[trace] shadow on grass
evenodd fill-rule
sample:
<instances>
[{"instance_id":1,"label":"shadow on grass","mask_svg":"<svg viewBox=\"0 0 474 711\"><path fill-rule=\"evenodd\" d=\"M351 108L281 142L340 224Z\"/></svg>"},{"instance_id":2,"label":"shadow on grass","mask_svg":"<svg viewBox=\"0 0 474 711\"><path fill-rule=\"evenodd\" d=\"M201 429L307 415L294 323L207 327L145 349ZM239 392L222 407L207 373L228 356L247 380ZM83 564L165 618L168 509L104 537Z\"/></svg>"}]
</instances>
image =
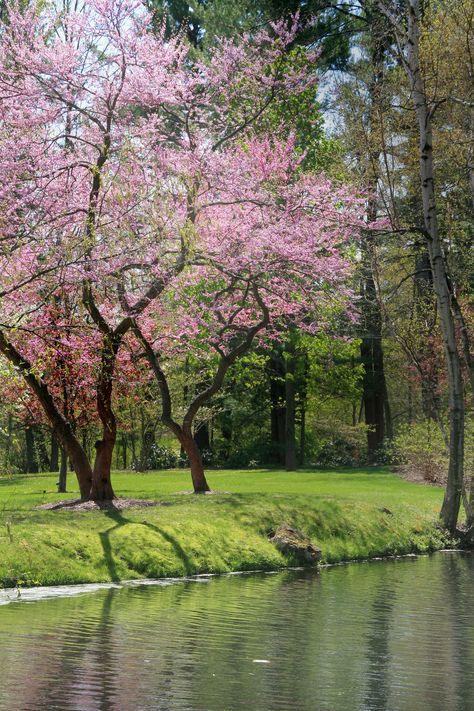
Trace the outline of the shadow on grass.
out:
<instances>
[{"instance_id":1,"label":"shadow on grass","mask_svg":"<svg viewBox=\"0 0 474 711\"><path fill-rule=\"evenodd\" d=\"M173 535L156 525L144 521L139 522L126 518L119 509L114 507L109 505L104 511L105 516L113 520L116 524L99 534L107 567L112 581L117 583L121 580L114 557L110 537L112 532L128 524L141 525L146 527L160 534L164 540L171 544L176 554L181 560L187 575L195 573L190 559L186 552L179 542Z\"/></svg>"}]
</instances>

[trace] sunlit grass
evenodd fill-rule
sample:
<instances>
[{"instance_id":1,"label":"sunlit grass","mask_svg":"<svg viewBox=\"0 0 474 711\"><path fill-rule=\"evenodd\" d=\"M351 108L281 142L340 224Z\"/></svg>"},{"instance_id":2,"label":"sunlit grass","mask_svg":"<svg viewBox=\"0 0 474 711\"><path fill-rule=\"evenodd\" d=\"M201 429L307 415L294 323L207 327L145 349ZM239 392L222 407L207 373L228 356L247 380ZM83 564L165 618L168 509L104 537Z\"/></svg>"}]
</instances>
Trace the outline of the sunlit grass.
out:
<instances>
[{"instance_id":1,"label":"sunlit grass","mask_svg":"<svg viewBox=\"0 0 474 711\"><path fill-rule=\"evenodd\" d=\"M68 495L57 495L56 490L57 475L48 474L0 479L0 585L10 586L22 581L25 585L91 582L148 577L179 576L208 572L277 568L289 563L267 540L267 533L282 523L289 523L307 532L323 550L323 560L327 562L434 549L443 546L446 540L436 526L443 491L434 487L411 484L381 468L361 470L307 471L292 473L274 470L212 471L207 475L212 488L223 493L213 496L180 495L176 492L190 491L189 473L182 471L143 473L117 472L114 477L115 492L122 497L154 499L165 504L157 507L113 512L99 511L83 512L34 510L35 505L78 495L73 475L69 475Z\"/></svg>"}]
</instances>

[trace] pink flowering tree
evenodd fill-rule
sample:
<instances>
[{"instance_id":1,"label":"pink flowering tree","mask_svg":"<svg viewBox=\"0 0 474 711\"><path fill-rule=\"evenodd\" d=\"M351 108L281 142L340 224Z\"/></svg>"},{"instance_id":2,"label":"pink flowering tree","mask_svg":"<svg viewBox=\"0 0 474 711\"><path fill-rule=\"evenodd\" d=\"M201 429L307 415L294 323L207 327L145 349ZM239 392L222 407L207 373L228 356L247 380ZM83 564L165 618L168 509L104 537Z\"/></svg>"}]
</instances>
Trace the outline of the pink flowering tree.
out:
<instances>
[{"instance_id":1,"label":"pink flowering tree","mask_svg":"<svg viewBox=\"0 0 474 711\"><path fill-rule=\"evenodd\" d=\"M294 325L313 333L329 322L334 313L347 312L350 300L349 281L351 269L348 253L360 226L360 202L346 189L336 187L323 176L306 176L300 172L301 158L295 158L294 141L284 143L254 138L218 156L205 151L194 179L193 224L189 262L169 285L161 300L143 316L135 318L134 332L144 350L160 389L162 401L162 420L176 436L189 459L194 491L209 491L199 450L193 438L193 423L199 411L222 387L228 369L260 339L279 336L281 329ZM169 361L189 354L215 371L210 382L196 393L179 423L173 413L173 402L167 375Z\"/></svg>"},{"instance_id":2,"label":"pink flowering tree","mask_svg":"<svg viewBox=\"0 0 474 711\"><path fill-rule=\"evenodd\" d=\"M335 189L324 177L303 176L291 140L281 144L274 135L260 141L253 136L253 128L274 100L283 94L305 92L314 84L314 71L292 70L284 59L296 29L280 24L237 43L223 40L207 63L191 62L183 39L152 35L150 19L138 0L90 0L81 12L57 12L54 7L10 5L8 23L2 32L0 51L0 168L4 177L0 190L0 267L2 271L0 351L21 373L74 466L82 498L113 499L110 472L118 425L113 405L114 386L121 377L120 351L133 333L141 343L162 391L164 420L178 436L192 463L195 490L207 489L199 458L191 443L191 423L200 406L218 389L229 366L266 330L274 328L280 319L309 324L330 301L346 299L344 247L357 230L357 203L344 191ZM160 353L205 341L220 360L211 391L202 392L179 428L172 418ZM91 463L77 438L57 385L71 356L87 403L94 390L93 408L103 430ZM73 334L60 324L66 305L74 314ZM56 368L44 359L45 342L57 352ZM308 68L317 58L309 54Z\"/></svg>"}]
</instances>

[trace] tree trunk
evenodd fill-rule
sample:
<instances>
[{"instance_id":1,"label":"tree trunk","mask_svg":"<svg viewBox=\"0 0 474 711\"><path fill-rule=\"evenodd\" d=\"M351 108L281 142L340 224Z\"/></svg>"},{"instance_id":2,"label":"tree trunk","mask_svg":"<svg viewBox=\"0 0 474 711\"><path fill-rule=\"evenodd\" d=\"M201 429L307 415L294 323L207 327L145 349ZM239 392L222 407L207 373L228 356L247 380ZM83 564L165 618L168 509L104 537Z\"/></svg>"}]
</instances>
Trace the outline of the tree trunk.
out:
<instances>
[{"instance_id":1,"label":"tree trunk","mask_svg":"<svg viewBox=\"0 0 474 711\"><path fill-rule=\"evenodd\" d=\"M112 459L117 433L116 419L112 407L112 401L113 379L117 354L121 339L116 338L107 332L103 338L100 370L97 385L97 409L103 428L102 439L96 442L96 454L93 472L91 491L91 499L97 501L114 499L115 495L112 487L111 478Z\"/></svg>"},{"instance_id":2,"label":"tree trunk","mask_svg":"<svg viewBox=\"0 0 474 711\"><path fill-rule=\"evenodd\" d=\"M453 315L446 261L439 232L434 185L432 114L428 104L419 59L419 41L421 9L419 0L409 0L405 67L410 82L415 110L418 122L420 153L420 174L425 228L428 236L428 246L434 287L443 335L448 374L450 421L450 437L448 479L441 514L441 518L445 527L453 533L456 529L463 487L464 445L464 386Z\"/></svg>"},{"instance_id":3,"label":"tree trunk","mask_svg":"<svg viewBox=\"0 0 474 711\"><path fill-rule=\"evenodd\" d=\"M61 447L60 469L59 473L58 490L59 493L66 493L67 477L67 465L68 461L67 454L64 448Z\"/></svg>"},{"instance_id":4,"label":"tree trunk","mask_svg":"<svg viewBox=\"0 0 474 711\"><path fill-rule=\"evenodd\" d=\"M304 467L305 459L305 452L306 430L306 411L305 406L306 405L302 404L300 414L300 427L299 450L299 465Z\"/></svg>"},{"instance_id":5,"label":"tree trunk","mask_svg":"<svg viewBox=\"0 0 474 711\"><path fill-rule=\"evenodd\" d=\"M365 422L368 427L367 438L369 457L373 459L377 450L383 443L385 434L385 423L384 419L385 409L385 392L386 392L383 361L383 352L379 335L364 336L361 343L361 357L364 368L363 383L363 397Z\"/></svg>"},{"instance_id":6,"label":"tree trunk","mask_svg":"<svg viewBox=\"0 0 474 711\"><path fill-rule=\"evenodd\" d=\"M382 446L386 432L385 427L385 414L386 388L382 339L382 326L383 322L381 306L377 293L375 265L376 247L374 234L369 231L363 237L361 245L362 249L361 311L362 315L361 321L363 330L360 349L363 372L363 399L365 422L367 426L367 447L370 461L376 458L378 449ZM386 40L380 31L371 35L370 48L372 74L368 89L368 117L367 134L369 162L366 166L367 183L370 195L367 204L367 218L369 222L376 221L378 213L377 196L379 189L381 151L377 137L375 149L373 145L379 126L379 112L383 98L382 93L384 81L384 64L387 48ZM372 8L369 12L369 18L377 29L380 25L380 17Z\"/></svg>"},{"instance_id":7,"label":"tree trunk","mask_svg":"<svg viewBox=\"0 0 474 711\"><path fill-rule=\"evenodd\" d=\"M275 349L269 359L267 368L270 384L270 408L271 434L272 454L275 463L280 464L285 464L285 429L286 415L285 402L286 398L285 387L285 378L284 365L280 349Z\"/></svg>"},{"instance_id":8,"label":"tree trunk","mask_svg":"<svg viewBox=\"0 0 474 711\"><path fill-rule=\"evenodd\" d=\"M50 471L50 461L48 453L44 436L44 430L36 424L33 428L34 434L34 438L36 454L38 465L38 471Z\"/></svg>"},{"instance_id":9,"label":"tree trunk","mask_svg":"<svg viewBox=\"0 0 474 711\"><path fill-rule=\"evenodd\" d=\"M125 434L124 434L122 438L122 465L124 470L128 469L127 468L127 438Z\"/></svg>"},{"instance_id":10,"label":"tree trunk","mask_svg":"<svg viewBox=\"0 0 474 711\"><path fill-rule=\"evenodd\" d=\"M285 446L285 467L287 471L294 471L297 467L297 463L295 433L295 415L296 411L295 402L295 392L296 388L295 379L295 355L293 343L287 343L285 350Z\"/></svg>"},{"instance_id":11,"label":"tree trunk","mask_svg":"<svg viewBox=\"0 0 474 711\"><path fill-rule=\"evenodd\" d=\"M180 442L188 458L190 464L192 483L193 483L194 493L204 493L211 490L206 479L201 455L198 447L193 437L191 432L186 433L182 432L179 437Z\"/></svg>"},{"instance_id":12,"label":"tree trunk","mask_svg":"<svg viewBox=\"0 0 474 711\"><path fill-rule=\"evenodd\" d=\"M394 435L393 425L393 421L388 391L386 383L386 379L384 377L384 384L385 388L384 393L384 406L385 428L385 435L388 439L392 439Z\"/></svg>"},{"instance_id":13,"label":"tree trunk","mask_svg":"<svg viewBox=\"0 0 474 711\"><path fill-rule=\"evenodd\" d=\"M59 471L59 445L57 440L52 434L51 439L51 443L50 466L50 471L55 472Z\"/></svg>"},{"instance_id":14,"label":"tree trunk","mask_svg":"<svg viewBox=\"0 0 474 711\"><path fill-rule=\"evenodd\" d=\"M34 473L38 473L38 464L35 445L34 430L32 426L27 426L25 429L25 443L26 447L25 452L26 455L25 464L26 473L29 474Z\"/></svg>"},{"instance_id":15,"label":"tree trunk","mask_svg":"<svg viewBox=\"0 0 474 711\"><path fill-rule=\"evenodd\" d=\"M425 247L421 252L416 255L414 285L414 297L413 314L416 328L420 328L421 323L422 343L418 356L423 366L418 368L421 376L421 394L422 408L425 418L438 422L440 414L440 405L438 391L438 373L436 351L431 336L434 330L436 321L436 306L429 252Z\"/></svg>"},{"instance_id":16,"label":"tree trunk","mask_svg":"<svg viewBox=\"0 0 474 711\"><path fill-rule=\"evenodd\" d=\"M95 501L112 500L115 496L111 481L111 473L112 459L115 441L115 437L111 436L104 433L104 438L96 442L96 456L94 465L93 476L90 498Z\"/></svg>"}]
</instances>

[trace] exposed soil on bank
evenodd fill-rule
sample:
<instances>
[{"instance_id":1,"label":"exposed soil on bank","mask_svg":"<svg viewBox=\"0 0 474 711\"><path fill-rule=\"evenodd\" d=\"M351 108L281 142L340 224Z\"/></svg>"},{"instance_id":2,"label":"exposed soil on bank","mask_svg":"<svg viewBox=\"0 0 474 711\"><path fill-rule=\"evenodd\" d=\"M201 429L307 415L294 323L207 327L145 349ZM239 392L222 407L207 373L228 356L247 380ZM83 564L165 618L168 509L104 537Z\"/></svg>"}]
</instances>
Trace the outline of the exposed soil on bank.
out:
<instances>
[{"instance_id":1,"label":"exposed soil on bank","mask_svg":"<svg viewBox=\"0 0 474 711\"><path fill-rule=\"evenodd\" d=\"M35 509L52 510L64 510L73 512L80 511L105 510L124 510L132 508L145 508L169 505L170 503L150 500L126 498L116 498L112 500L96 501L85 501L80 499L72 500L66 500L39 505Z\"/></svg>"}]
</instances>

